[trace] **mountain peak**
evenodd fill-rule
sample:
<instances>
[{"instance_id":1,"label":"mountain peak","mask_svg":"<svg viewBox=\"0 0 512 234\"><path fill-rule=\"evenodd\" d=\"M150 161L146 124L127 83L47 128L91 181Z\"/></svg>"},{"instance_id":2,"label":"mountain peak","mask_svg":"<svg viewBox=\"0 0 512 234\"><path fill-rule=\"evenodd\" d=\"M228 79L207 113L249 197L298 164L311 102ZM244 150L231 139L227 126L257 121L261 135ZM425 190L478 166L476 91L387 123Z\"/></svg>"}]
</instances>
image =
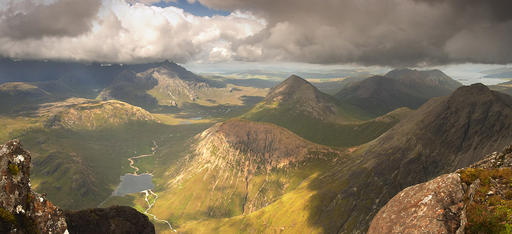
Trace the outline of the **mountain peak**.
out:
<instances>
[{"instance_id":1,"label":"mountain peak","mask_svg":"<svg viewBox=\"0 0 512 234\"><path fill-rule=\"evenodd\" d=\"M304 79L296 75L291 75L291 76L275 87L270 90L269 93L265 99L267 101L273 102L278 101L292 99L297 98L301 96L305 98L308 96L314 96L321 91L316 89L313 85Z\"/></svg>"},{"instance_id":2,"label":"mountain peak","mask_svg":"<svg viewBox=\"0 0 512 234\"><path fill-rule=\"evenodd\" d=\"M309 82L297 75L293 74L287 78L284 82L300 82L304 84L309 84Z\"/></svg>"},{"instance_id":3,"label":"mountain peak","mask_svg":"<svg viewBox=\"0 0 512 234\"><path fill-rule=\"evenodd\" d=\"M505 95L491 90L486 86L480 83L476 83L469 86L463 86L454 91L450 96L449 102L453 104L454 103L460 105L471 103L475 104L476 103L482 104L488 102L492 102L501 100L507 103L509 99L504 97Z\"/></svg>"},{"instance_id":4,"label":"mountain peak","mask_svg":"<svg viewBox=\"0 0 512 234\"><path fill-rule=\"evenodd\" d=\"M306 113L310 116L319 119L323 119L336 113L336 100L328 95L323 93L306 80L296 75L292 75L284 81L275 87L271 89L265 98L264 103L271 106L278 106L287 109L290 111Z\"/></svg>"},{"instance_id":5,"label":"mountain peak","mask_svg":"<svg viewBox=\"0 0 512 234\"><path fill-rule=\"evenodd\" d=\"M405 68L401 68L399 69L395 69L387 73L385 76L401 81L409 85L416 85L419 83L427 86L438 87L453 90L463 85L462 84L454 80L443 72L437 69L429 70L420 70Z\"/></svg>"}]
</instances>

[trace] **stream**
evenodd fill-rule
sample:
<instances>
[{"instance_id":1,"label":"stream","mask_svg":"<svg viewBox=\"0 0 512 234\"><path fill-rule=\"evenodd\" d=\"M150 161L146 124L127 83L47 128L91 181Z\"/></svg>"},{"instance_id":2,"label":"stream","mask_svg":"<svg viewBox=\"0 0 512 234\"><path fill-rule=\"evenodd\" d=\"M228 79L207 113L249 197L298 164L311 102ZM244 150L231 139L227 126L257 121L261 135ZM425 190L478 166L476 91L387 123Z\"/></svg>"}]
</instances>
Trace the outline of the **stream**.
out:
<instances>
[{"instance_id":1,"label":"stream","mask_svg":"<svg viewBox=\"0 0 512 234\"><path fill-rule=\"evenodd\" d=\"M152 153L148 154L140 155L128 158L129 166L135 171L132 173L128 173L120 177L121 182L114 192L113 191L112 196L123 196L127 194L137 193L140 192L145 194L145 200L148 206L144 213L148 216L152 217L155 221L160 222L166 223L173 232L177 232L167 220L158 219L156 215L149 213L149 212L154 206L158 198L158 195L152 191L154 185L152 182L152 174L146 173L138 174L140 169L133 164L135 164L134 159L154 156L158 148L158 146L154 140L153 142ZM150 201L149 196L155 196L151 203ZM101 205L105 202L103 202L99 205Z\"/></svg>"}]
</instances>

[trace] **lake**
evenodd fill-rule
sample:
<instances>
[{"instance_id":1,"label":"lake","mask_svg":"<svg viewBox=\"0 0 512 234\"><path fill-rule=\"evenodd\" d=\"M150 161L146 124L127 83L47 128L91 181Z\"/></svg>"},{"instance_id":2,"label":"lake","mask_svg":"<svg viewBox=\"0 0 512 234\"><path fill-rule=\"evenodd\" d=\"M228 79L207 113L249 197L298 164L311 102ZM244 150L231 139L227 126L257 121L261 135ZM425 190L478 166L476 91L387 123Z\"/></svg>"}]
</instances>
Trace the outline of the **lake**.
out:
<instances>
[{"instance_id":1,"label":"lake","mask_svg":"<svg viewBox=\"0 0 512 234\"><path fill-rule=\"evenodd\" d=\"M154 188L154 184L152 182L152 175L148 174L135 175L133 174L124 174L126 175L120 177L121 181L117 189L113 192L113 196L122 196L128 194L141 192L145 190L152 189Z\"/></svg>"}]
</instances>

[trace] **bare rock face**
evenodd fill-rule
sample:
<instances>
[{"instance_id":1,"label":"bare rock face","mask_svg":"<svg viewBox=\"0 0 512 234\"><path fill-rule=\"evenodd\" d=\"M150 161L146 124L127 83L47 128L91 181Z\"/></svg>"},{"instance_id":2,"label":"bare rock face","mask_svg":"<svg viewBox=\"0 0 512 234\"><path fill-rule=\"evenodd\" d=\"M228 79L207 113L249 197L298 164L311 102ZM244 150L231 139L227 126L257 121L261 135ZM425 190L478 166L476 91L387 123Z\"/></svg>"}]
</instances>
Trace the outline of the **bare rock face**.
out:
<instances>
[{"instance_id":1,"label":"bare rock face","mask_svg":"<svg viewBox=\"0 0 512 234\"><path fill-rule=\"evenodd\" d=\"M42 196L31 191L30 184L30 168L31 158L30 153L22 149L19 141L16 140L7 142L7 144L0 146L0 172L2 176L0 180L0 219L0 233L64 233L67 228L63 211L58 208Z\"/></svg>"},{"instance_id":2,"label":"bare rock face","mask_svg":"<svg viewBox=\"0 0 512 234\"><path fill-rule=\"evenodd\" d=\"M368 233L454 233L459 226L460 221L459 216L463 206L464 192L459 175L455 173L441 175L435 179L428 182L409 187L398 194L385 205L377 214L371 223Z\"/></svg>"}]
</instances>

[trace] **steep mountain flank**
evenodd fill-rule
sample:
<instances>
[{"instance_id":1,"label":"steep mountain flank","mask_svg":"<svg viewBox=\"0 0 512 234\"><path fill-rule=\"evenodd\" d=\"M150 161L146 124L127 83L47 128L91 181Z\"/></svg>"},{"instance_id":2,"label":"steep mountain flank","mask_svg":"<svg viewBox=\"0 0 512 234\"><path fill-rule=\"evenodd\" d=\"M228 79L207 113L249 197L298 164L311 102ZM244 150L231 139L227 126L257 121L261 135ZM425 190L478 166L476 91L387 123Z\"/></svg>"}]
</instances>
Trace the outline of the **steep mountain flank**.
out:
<instances>
[{"instance_id":1,"label":"steep mountain flank","mask_svg":"<svg viewBox=\"0 0 512 234\"><path fill-rule=\"evenodd\" d=\"M46 127L55 128L64 127L62 128L77 129L96 129L115 126L127 123L131 121L157 121L150 113L143 109L123 102L114 100L106 101L101 101L77 98L72 98L65 101L61 102L43 104L38 111L38 114L48 118L45 124Z\"/></svg>"},{"instance_id":2,"label":"steep mountain flank","mask_svg":"<svg viewBox=\"0 0 512 234\"><path fill-rule=\"evenodd\" d=\"M401 163L401 165L380 165L387 167L401 168L397 175L397 181L418 180L424 180L443 172L448 172L468 165L478 160L485 154L504 147L512 139L512 97L490 90L482 84L475 84L457 89L450 97L434 99L430 101L413 114L372 143L370 149L364 154L370 157L377 158L381 157ZM419 172L424 178L411 176L411 172ZM415 167L420 160L421 164Z\"/></svg>"},{"instance_id":3,"label":"steep mountain flank","mask_svg":"<svg viewBox=\"0 0 512 234\"><path fill-rule=\"evenodd\" d=\"M398 122L400 118L393 118L393 121L386 121L382 118L372 120L368 120L367 114L354 106L338 101L334 98L317 90L315 87L305 80L297 76L292 76L272 89L263 101L242 117L253 121L274 123L275 124L288 129L300 136L316 143L327 145L344 147L358 145L365 143L374 139ZM406 115L394 115L399 112L388 114L388 116L402 117ZM400 111L404 113L407 111Z\"/></svg>"},{"instance_id":4,"label":"steep mountain flank","mask_svg":"<svg viewBox=\"0 0 512 234\"><path fill-rule=\"evenodd\" d=\"M389 72L384 76L375 76L353 84L346 87L335 95L338 99L347 102L373 114L377 116L388 112L400 107L407 107L415 109L423 104L432 97L445 96L449 94L462 85L445 74L438 70L422 71L406 69L398 69Z\"/></svg>"},{"instance_id":5,"label":"steep mountain flank","mask_svg":"<svg viewBox=\"0 0 512 234\"><path fill-rule=\"evenodd\" d=\"M276 200L282 195L298 186L302 180L309 176L308 171L315 170L313 165L317 165L335 159L342 160L340 151L335 150L306 141L287 130L272 124L254 122L243 120L230 120L223 123L216 124L196 137L196 143L189 157L177 174L173 174L167 189L161 196L153 210L158 216L171 218L173 226L178 226L187 221L205 218L217 218L230 217L243 214L247 214L266 206ZM170 209L166 207L179 207L179 209Z\"/></svg>"},{"instance_id":6,"label":"steep mountain flank","mask_svg":"<svg viewBox=\"0 0 512 234\"><path fill-rule=\"evenodd\" d=\"M467 168L461 169L454 173L443 175L424 183L406 188L395 196L380 210L371 223L368 233L393 233L416 232L441 233L508 233L512 228L512 189L511 185L512 179L512 146L508 146L501 154L496 152Z\"/></svg>"},{"instance_id":7,"label":"steep mountain flank","mask_svg":"<svg viewBox=\"0 0 512 234\"><path fill-rule=\"evenodd\" d=\"M508 143L512 141L512 97L490 90L482 84L477 84L459 88L450 97L432 99L415 112L367 146L368 150L363 153L361 164L363 168L355 170L346 180L353 180L355 175L370 177L365 181L350 181L351 185L341 192L341 199L346 196L347 189L356 189L366 196L365 200L375 200L366 205L358 202L359 198L352 198L356 204L349 209L341 208L352 215L347 221L354 226L343 225L340 230L348 231L353 230L364 230L376 210L395 194L405 187L426 181L440 175L471 164L481 159L483 155L504 147Z\"/></svg>"}]
</instances>

